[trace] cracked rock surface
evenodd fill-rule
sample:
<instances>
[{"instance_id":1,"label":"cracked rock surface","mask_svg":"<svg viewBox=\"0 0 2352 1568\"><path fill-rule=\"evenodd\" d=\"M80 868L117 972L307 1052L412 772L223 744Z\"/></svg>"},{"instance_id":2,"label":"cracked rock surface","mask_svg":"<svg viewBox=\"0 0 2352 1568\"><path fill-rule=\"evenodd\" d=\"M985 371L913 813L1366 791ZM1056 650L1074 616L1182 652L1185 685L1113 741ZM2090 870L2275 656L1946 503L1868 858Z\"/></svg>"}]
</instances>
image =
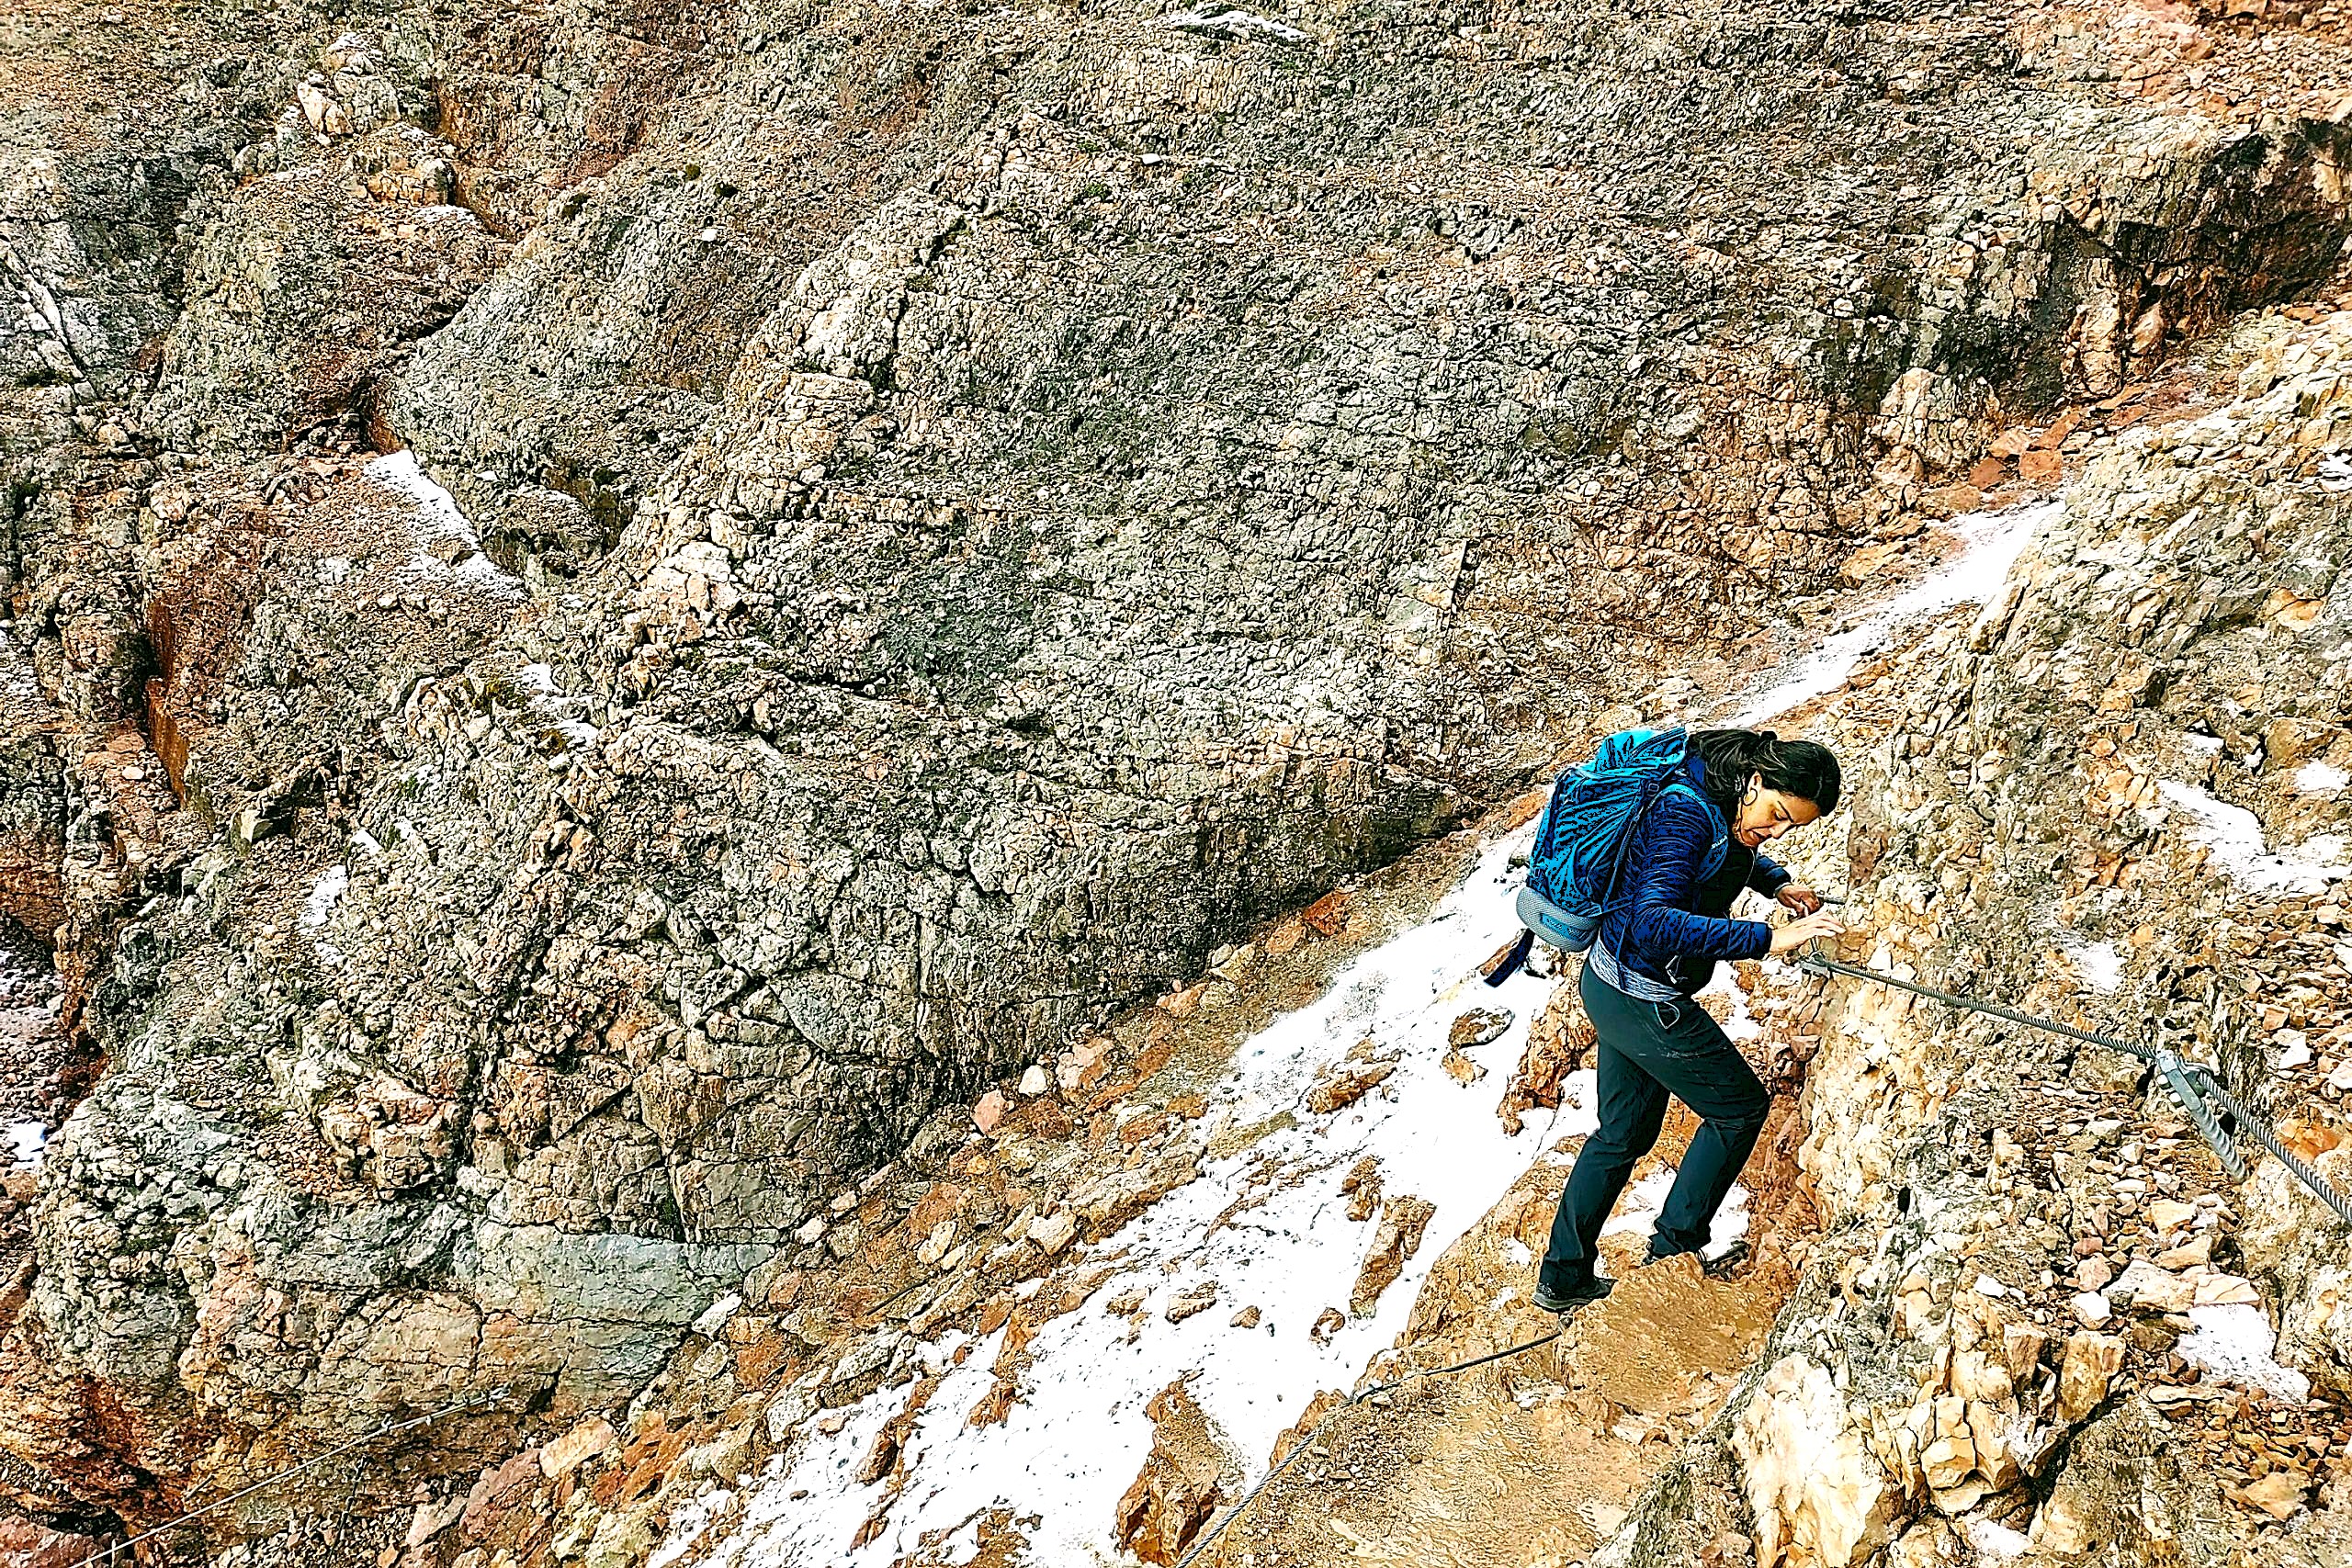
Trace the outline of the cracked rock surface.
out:
<instances>
[{"instance_id":1,"label":"cracked rock surface","mask_svg":"<svg viewBox=\"0 0 2352 1568\"><path fill-rule=\"evenodd\" d=\"M2057 937L2328 1157L2348 1051L2329 1006L2338 785L2336 320L2264 311L2324 293L2345 239L2340 28L2330 8L1735 7L873 9L854 5L188 7L38 0L0 22L0 591L1 1112L34 1130L0 1219L0 1494L53 1536L141 1529L398 1416L481 1400L377 1465L211 1513L171 1550L243 1562L643 1557L675 1474L722 1478L849 1398L949 1375L906 1342L848 1347L790 1303L928 1201L907 1251L935 1270L1048 1270L1301 1119L1366 1116L1398 1088L1367 1052L1251 1126L1105 1121L1236 972L1353 939L1340 885L1517 792L1568 743L1687 705L1835 623L1823 590L1898 571L1941 520L2063 491L2066 505L1995 609L1822 711L1860 768L1850 864L1891 962L2032 994ZM2243 1194L2216 1189L2191 1134L2133 1128L2133 1084L1838 992L1821 1007L1804 1156L1829 1229L1711 1459L1683 1485L1770 1555L1928 1560L1982 1526L2057 1551L2240 1538L2317 1493L2335 1428L2276 1422L2226 1470L2229 1495L2162 1503L2207 1463L2165 1433L2230 1426L2217 1397L2101 1398L2096 1378L2199 1390L2200 1312L2276 1309L2279 1355L2323 1391L2344 1387L2339 1267L2268 1167ZM1323 1344L1419 1264L1426 1193L1357 1183L1377 1244ZM999 1317L997 1419L1022 1387L1026 1339L1102 1285L1075 1265ZM1548 1044L1514 1077L1504 1125L1563 1106L1577 1034L1538 1003ZM984 1091L999 1145L984 1241L945 1184ZM1210 1493L1192 1449L1141 1528L1164 1548ZM1448 1089L1482 1090L1484 1021L1463 1030ZM927 1391L861 1461L892 1476ZM1669 1539L1640 1503L1620 1542ZM390 1524L424 1487L439 1526Z\"/></svg>"}]
</instances>

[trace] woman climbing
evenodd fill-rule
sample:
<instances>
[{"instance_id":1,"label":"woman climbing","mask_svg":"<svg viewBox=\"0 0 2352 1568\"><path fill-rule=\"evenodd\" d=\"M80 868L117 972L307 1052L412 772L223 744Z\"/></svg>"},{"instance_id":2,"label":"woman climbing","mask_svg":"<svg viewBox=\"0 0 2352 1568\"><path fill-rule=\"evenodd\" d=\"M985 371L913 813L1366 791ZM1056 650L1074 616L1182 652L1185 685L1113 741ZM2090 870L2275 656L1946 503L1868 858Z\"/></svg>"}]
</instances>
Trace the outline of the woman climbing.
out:
<instances>
[{"instance_id":1,"label":"woman climbing","mask_svg":"<svg viewBox=\"0 0 2352 1568\"><path fill-rule=\"evenodd\" d=\"M1759 851L1762 845L1835 809L1842 784L1836 756L1820 744L1742 729L1715 729L1690 735L1683 773L1660 792L1633 827L1623 868L1580 977L1580 998L1597 1031L1598 1130L1585 1143L1564 1190L1533 1299L1544 1311L1562 1312L1607 1294L1615 1281L1595 1272L1597 1239L1634 1167L1657 1141L1669 1093L1702 1118L1659 1215L1647 1252L1651 1261L1703 1247L1715 1213L1744 1166L1765 1121L1770 1096L1724 1032L1692 997L1706 985L1717 962L1782 953L1845 929L1818 897ZM1725 917L1744 887L1772 897L1801 918L1781 927Z\"/></svg>"}]
</instances>

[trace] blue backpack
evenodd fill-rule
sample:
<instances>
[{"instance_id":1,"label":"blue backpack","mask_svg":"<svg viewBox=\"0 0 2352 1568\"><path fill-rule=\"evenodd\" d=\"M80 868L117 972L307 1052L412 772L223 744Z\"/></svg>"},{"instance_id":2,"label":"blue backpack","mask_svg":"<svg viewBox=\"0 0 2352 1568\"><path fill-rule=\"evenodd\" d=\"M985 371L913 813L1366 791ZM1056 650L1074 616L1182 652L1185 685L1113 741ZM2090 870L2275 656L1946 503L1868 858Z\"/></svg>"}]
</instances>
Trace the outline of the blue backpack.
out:
<instances>
[{"instance_id":1,"label":"blue backpack","mask_svg":"<svg viewBox=\"0 0 2352 1568\"><path fill-rule=\"evenodd\" d=\"M1595 940L1625 863L1637 822L1662 792L1686 782L1687 731L1679 728L1662 730L1631 729L1603 739L1591 760L1559 775L1537 828L1516 910L1525 929L1515 945L1487 976L1488 986L1498 986L1518 970L1537 939L1572 953L1587 951ZM1718 869L1728 845L1713 846L1702 878Z\"/></svg>"}]
</instances>

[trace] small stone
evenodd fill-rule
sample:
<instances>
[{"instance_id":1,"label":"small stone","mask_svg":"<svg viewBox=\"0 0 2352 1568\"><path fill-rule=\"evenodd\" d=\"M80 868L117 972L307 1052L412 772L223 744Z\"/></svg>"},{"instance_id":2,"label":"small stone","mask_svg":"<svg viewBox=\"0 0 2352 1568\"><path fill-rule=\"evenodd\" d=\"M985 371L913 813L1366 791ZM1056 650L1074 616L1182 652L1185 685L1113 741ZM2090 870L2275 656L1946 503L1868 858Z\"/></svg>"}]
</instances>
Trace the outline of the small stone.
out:
<instances>
[{"instance_id":1,"label":"small stone","mask_svg":"<svg viewBox=\"0 0 2352 1568\"><path fill-rule=\"evenodd\" d=\"M1475 1010L1458 1016L1449 1031L1449 1046L1455 1051L1464 1051L1490 1043L1500 1036L1510 1025L1514 1015L1508 1010Z\"/></svg>"},{"instance_id":2,"label":"small stone","mask_svg":"<svg viewBox=\"0 0 2352 1568\"><path fill-rule=\"evenodd\" d=\"M2057 1415L2060 1421L2070 1424L2083 1419L2104 1400L2116 1372L2122 1367L2125 1347L2120 1337L2083 1330L2069 1337L2061 1365Z\"/></svg>"},{"instance_id":3,"label":"small stone","mask_svg":"<svg viewBox=\"0 0 2352 1568\"><path fill-rule=\"evenodd\" d=\"M2086 1291L2072 1297L2071 1306L2078 1320L2087 1326L2096 1327L2108 1322L2112 1316L2112 1309L2106 1296L2096 1292Z\"/></svg>"},{"instance_id":4,"label":"small stone","mask_svg":"<svg viewBox=\"0 0 2352 1568\"><path fill-rule=\"evenodd\" d=\"M991 1133L1007 1111L1007 1100L1001 1090L992 1088L977 1101L974 1111L974 1121L978 1131L984 1134Z\"/></svg>"},{"instance_id":5,"label":"small stone","mask_svg":"<svg viewBox=\"0 0 2352 1568\"><path fill-rule=\"evenodd\" d=\"M1219 1288L1218 1282L1213 1279L1199 1281L1172 1296L1163 1310L1163 1315L1169 1323L1180 1323L1205 1310L1216 1303Z\"/></svg>"},{"instance_id":6,"label":"small stone","mask_svg":"<svg viewBox=\"0 0 2352 1568\"><path fill-rule=\"evenodd\" d=\"M2304 1473L2290 1469L2274 1469L2267 1474L2240 1488L2224 1488L2233 1500L2281 1520L2291 1517L2301 1507L2309 1482Z\"/></svg>"},{"instance_id":7,"label":"small stone","mask_svg":"<svg viewBox=\"0 0 2352 1568\"><path fill-rule=\"evenodd\" d=\"M1036 1244L1048 1255L1057 1253L1070 1242L1077 1229L1077 1216L1064 1209L1033 1222L1027 1232L1027 1239Z\"/></svg>"},{"instance_id":8,"label":"small stone","mask_svg":"<svg viewBox=\"0 0 2352 1568\"><path fill-rule=\"evenodd\" d=\"M1252 1304L1237 1313L1230 1321L1230 1326L1247 1329L1258 1327L1261 1320L1261 1307Z\"/></svg>"},{"instance_id":9,"label":"small stone","mask_svg":"<svg viewBox=\"0 0 2352 1568\"><path fill-rule=\"evenodd\" d=\"M1046 1092L1051 1081L1045 1066L1040 1064L1032 1064L1024 1072L1017 1086L1019 1093L1024 1097L1034 1097Z\"/></svg>"},{"instance_id":10,"label":"small stone","mask_svg":"<svg viewBox=\"0 0 2352 1568\"><path fill-rule=\"evenodd\" d=\"M2202 1267L2210 1263L2213 1241L2213 1235L2210 1231L2199 1235L2189 1242L2157 1254L2155 1263L2167 1269L2183 1269Z\"/></svg>"},{"instance_id":11,"label":"small stone","mask_svg":"<svg viewBox=\"0 0 2352 1568\"><path fill-rule=\"evenodd\" d=\"M2134 1260L2106 1292L2111 1301L2118 1298L2130 1303L2135 1310L2151 1313L2184 1313L2192 1303L2194 1293L2189 1281L2157 1267L2146 1259Z\"/></svg>"},{"instance_id":12,"label":"small stone","mask_svg":"<svg viewBox=\"0 0 2352 1568\"><path fill-rule=\"evenodd\" d=\"M1457 1050L1449 1048L1441 1060L1441 1064L1448 1075L1465 1087L1474 1084L1486 1075L1486 1069L1471 1058Z\"/></svg>"},{"instance_id":13,"label":"small stone","mask_svg":"<svg viewBox=\"0 0 2352 1568\"><path fill-rule=\"evenodd\" d=\"M2188 1306L2258 1305L2261 1298L2251 1282L2241 1277L2215 1270L2201 1270L2188 1286L2189 1299L2183 1306L2165 1310L2186 1311Z\"/></svg>"}]
</instances>

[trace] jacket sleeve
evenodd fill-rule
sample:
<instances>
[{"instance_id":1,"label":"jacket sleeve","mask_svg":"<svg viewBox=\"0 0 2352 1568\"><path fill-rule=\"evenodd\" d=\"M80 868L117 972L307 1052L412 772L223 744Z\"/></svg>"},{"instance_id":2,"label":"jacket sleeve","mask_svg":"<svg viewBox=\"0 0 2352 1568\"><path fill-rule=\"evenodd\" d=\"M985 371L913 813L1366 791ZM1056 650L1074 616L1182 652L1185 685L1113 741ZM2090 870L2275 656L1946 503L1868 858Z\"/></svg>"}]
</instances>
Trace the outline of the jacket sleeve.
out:
<instances>
[{"instance_id":1,"label":"jacket sleeve","mask_svg":"<svg viewBox=\"0 0 2352 1568\"><path fill-rule=\"evenodd\" d=\"M1760 852L1754 855L1754 863L1747 881L1748 887L1767 897L1774 897L1792 880L1792 874Z\"/></svg>"},{"instance_id":2,"label":"jacket sleeve","mask_svg":"<svg viewBox=\"0 0 2352 1568\"><path fill-rule=\"evenodd\" d=\"M1702 864L1713 838L1713 826L1703 806L1671 791L1659 796L1641 821L1631 854L1634 885L1631 891L1629 936L1636 947L1655 953L1678 953L1715 960L1756 959L1769 953L1772 931L1763 922L1705 917L1690 913Z\"/></svg>"}]
</instances>

